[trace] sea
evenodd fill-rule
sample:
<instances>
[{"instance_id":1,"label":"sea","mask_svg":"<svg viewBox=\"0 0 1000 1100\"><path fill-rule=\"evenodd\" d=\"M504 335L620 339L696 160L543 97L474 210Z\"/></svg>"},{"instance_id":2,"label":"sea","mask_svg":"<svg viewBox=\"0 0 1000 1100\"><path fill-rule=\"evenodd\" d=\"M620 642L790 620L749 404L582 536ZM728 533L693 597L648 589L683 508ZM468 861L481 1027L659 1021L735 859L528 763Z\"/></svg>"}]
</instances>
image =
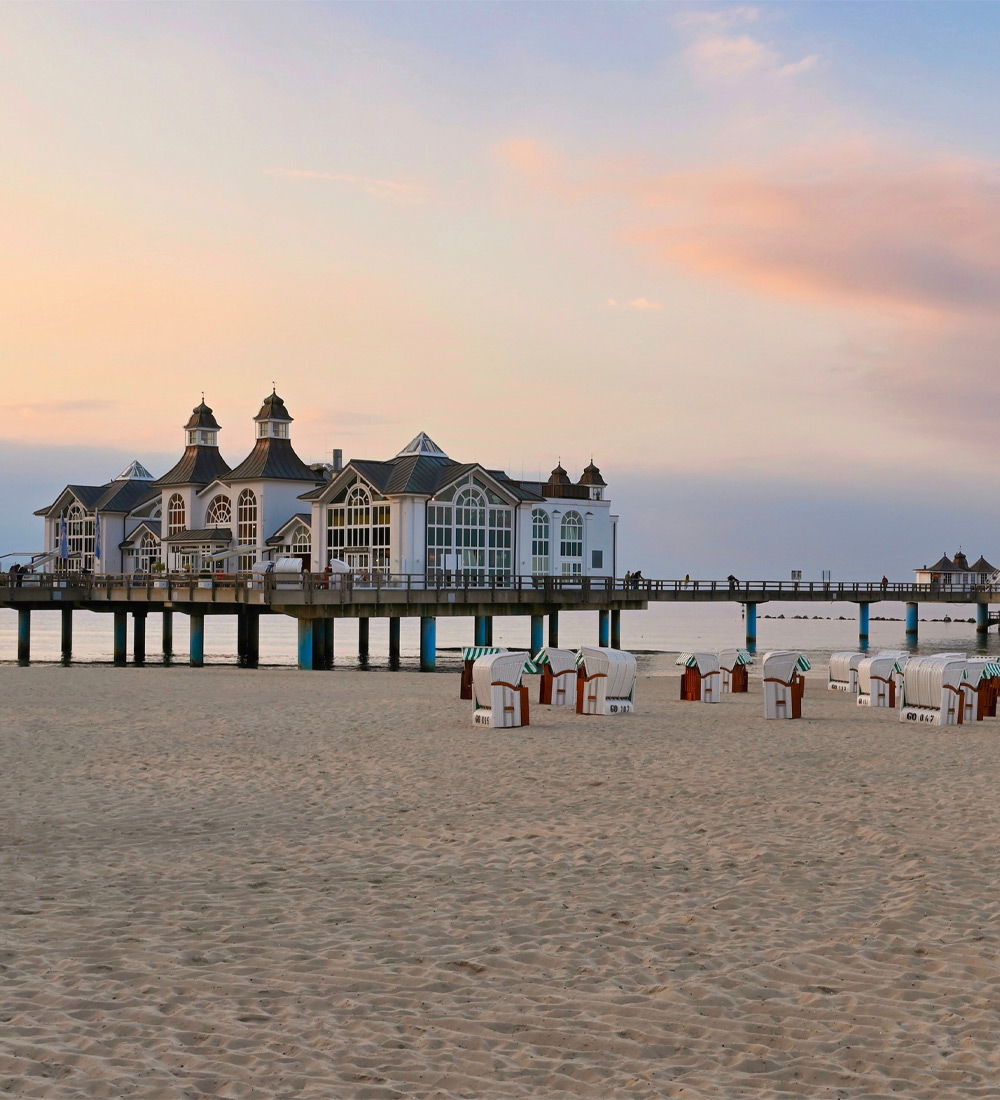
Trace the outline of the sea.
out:
<instances>
[{"instance_id":1,"label":"sea","mask_svg":"<svg viewBox=\"0 0 1000 1100\"><path fill-rule=\"evenodd\" d=\"M647 611L622 611L621 647L635 653L645 674L675 673L674 659L679 652L745 645L745 628L740 604L651 603ZM832 652L858 649L858 610L855 604L770 604L758 604L758 655L772 649L800 649L815 664L825 664ZM944 651L1000 656L1000 637L995 630L984 639L975 632L975 605L922 605L918 645L911 647L906 642L903 603L873 603L868 650L905 649L919 655ZM371 621L368 661L359 661L357 620L340 618L335 625L335 669L388 670L388 619ZM73 664L112 664L113 616L78 610L74 616ZM297 627L294 619L279 615L262 615L260 622L260 667L294 667L297 662ZM437 670L451 673L459 667L462 648L473 644L473 618L437 618ZM231 616L205 616L205 664L236 667L236 619ZM33 612L31 626L31 663L60 663L60 615L58 611ZM560 613L560 646L571 649L598 642L598 614L591 611ZM493 645L528 650L530 643L530 622L527 616L494 618ZM419 618L401 618L401 671L419 668ZM17 664L17 613L0 608L0 664ZM165 664L160 651L160 617L152 612L147 620L146 663L152 667ZM186 615L174 614L174 665L186 664L188 637ZM131 661L132 632L129 622L129 653Z\"/></svg>"}]
</instances>

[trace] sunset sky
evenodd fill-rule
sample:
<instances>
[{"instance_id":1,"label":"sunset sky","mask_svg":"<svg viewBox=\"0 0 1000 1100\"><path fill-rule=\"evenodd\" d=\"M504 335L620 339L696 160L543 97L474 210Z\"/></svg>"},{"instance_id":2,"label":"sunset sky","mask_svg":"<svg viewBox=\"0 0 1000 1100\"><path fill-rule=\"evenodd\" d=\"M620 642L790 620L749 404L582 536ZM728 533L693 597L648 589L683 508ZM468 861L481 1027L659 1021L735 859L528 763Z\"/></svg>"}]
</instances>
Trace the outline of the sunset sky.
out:
<instances>
[{"instance_id":1,"label":"sunset sky","mask_svg":"<svg viewBox=\"0 0 1000 1100\"><path fill-rule=\"evenodd\" d=\"M1000 6L993 4L160 4L0 5L0 406L0 548L33 549L41 527L30 515L68 481L105 480L135 456L159 474L181 449L181 425L203 392L223 426L222 453L235 464L252 446L252 416L273 382L295 418L292 437L302 457L387 457L424 429L451 455L534 477L561 460L575 477L592 454L611 485L629 553L648 575L825 568L868 575L897 574L958 547L1000 558L995 486L1000 373Z\"/></svg>"}]
</instances>

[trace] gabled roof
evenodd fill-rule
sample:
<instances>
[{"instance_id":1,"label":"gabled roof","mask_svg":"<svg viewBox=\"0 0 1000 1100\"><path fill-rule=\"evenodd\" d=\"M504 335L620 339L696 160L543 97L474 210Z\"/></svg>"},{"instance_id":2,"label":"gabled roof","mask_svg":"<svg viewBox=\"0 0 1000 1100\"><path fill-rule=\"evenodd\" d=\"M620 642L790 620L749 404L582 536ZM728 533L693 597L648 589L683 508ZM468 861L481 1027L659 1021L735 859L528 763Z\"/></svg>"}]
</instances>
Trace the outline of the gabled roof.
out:
<instances>
[{"instance_id":1,"label":"gabled roof","mask_svg":"<svg viewBox=\"0 0 1000 1100\"><path fill-rule=\"evenodd\" d=\"M174 467L152 484L160 487L190 485L204 485L229 473L230 469L217 447L198 445L188 445L178 463Z\"/></svg>"},{"instance_id":2,"label":"gabled roof","mask_svg":"<svg viewBox=\"0 0 1000 1100\"><path fill-rule=\"evenodd\" d=\"M134 480L128 481L116 480L100 486L74 485L66 486L51 505L35 511L34 515L45 516L50 515L66 501L67 495L76 499L87 512L106 511L127 513L143 503L159 495L152 482L144 480Z\"/></svg>"},{"instance_id":3,"label":"gabled roof","mask_svg":"<svg viewBox=\"0 0 1000 1100\"><path fill-rule=\"evenodd\" d=\"M273 545L282 542L286 534L295 527L304 525L308 528L311 524L311 513L296 513L277 529L272 536L265 540L266 545Z\"/></svg>"},{"instance_id":4,"label":"gabled roof","mask_svg":"<svg viewBox=\"0 0 1000 1100\"><path fill-rule=\"evenodd\" d=\"M290 440L269 437L257 440L253 449L244 461L224 477L228 483L245 480L300 480L315 483L323 479L301 460L294 450Z\"/></svg>"},{"instance_id":5,"label":"gabled roof","mask_svg":"<svg viewBox=\"0 0 1000 1100\"><path fill-rule=\"evenodd\" d=\"M151 534L155 539L160 539L162 529L160 520L143 520L119 545L120 550L133 545L136 541L146 534Z\"/></svg>"},{"instance_id":6,"label":"gabled roof","mask_svg":"<svg viewBox=\"0 0 1000 1100\"><path fill-rule=\"evenodd\" d=\"M443 458L448 458L447 454L424 432L421 432L397 454L396 458L412 455L419 455Z\"/></svg>"}]
</instances>

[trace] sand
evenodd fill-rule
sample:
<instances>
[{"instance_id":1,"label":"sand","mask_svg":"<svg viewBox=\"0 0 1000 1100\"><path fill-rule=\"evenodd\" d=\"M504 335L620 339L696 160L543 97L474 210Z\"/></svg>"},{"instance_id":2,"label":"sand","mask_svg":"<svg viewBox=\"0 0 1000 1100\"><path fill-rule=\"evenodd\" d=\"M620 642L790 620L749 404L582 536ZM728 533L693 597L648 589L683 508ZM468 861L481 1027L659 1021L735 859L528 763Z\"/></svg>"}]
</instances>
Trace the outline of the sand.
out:
<instances>
[{"instance_id":1,"label":"sand","mask_svg":"<svg viewBox=\"0 0 1000 1100\"><path fill-rule=\"evenodd\" d=\"M677 676L642 678L635 717L586 719L536 706L529 730L475 731L455 674L0 667L0 1095L23 1097L317 1097L1000 1097L999 722L954 729L901 727L894 712L863 710L810 673L802 722L764 722L759 682L717 707L679 702Z\"/></svg>"}]
</instances>

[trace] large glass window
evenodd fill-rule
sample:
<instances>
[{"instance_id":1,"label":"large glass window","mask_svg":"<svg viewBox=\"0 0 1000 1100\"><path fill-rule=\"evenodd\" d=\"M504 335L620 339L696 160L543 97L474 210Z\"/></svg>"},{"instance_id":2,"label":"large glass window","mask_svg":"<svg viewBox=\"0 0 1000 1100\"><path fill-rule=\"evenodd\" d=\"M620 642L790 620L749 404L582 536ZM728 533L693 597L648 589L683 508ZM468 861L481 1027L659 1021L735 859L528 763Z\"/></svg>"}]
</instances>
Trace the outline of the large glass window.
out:
<instances>
[{"instance_id":1,"label":"large glass window","mask_svg":"<svg viewBox=\"0 0 1000 1100\"><path fill-rule=\"evenodd\" d=\"M294 556L307 556L311 555L311 533L309 527L301 526L296 529L291 542L291 551Z\"/></svg>"},{"instance_id":2,"label":"large glass window","mask_svg":"<svg viewBox=\"0 0 1000 1100\"><path fill-rule=\"evenodd\" d=\"M65 521L69 558L58 558L57 568L67 570L94 569L95 537L95 518L91 515L87 515L79 503L74 503L62 512L55 531L56 550L60 549L62 540L62 523Z\"/></svg>"},{"instance_id":3,"label":"large glass window","mask_svg":"<svg viewBox=\"0 0 1000 1100\"><path fill-rule=\"evenodd\" d=\"M373 502L372 494L366 486L357 483L348 490L344 503L329 507L327 511L327 543L330 557L345 561L357 570L377 569L386 572L390 566L390 504Z\"/></svg>"},{"instance_id":4,"label":"large glass window","mask_svg":"<svg viewBox=\"0 0 1000 1100\"><path fill-rule=\"evenodd\" d=\"M564 515L561 525L560 549L562 561L562 574L575 575L582 574L583 558L583 519L579 512L571 510Z\"/></svg>"},{"instance_id":5,"label":"large glass window","mask_svg":"<svg viewBox=\"0 0 1000 1100\"><path fill-rule=\"evenodd\" d=\"M427 507L427 574L434 579L446 579L452 571L463 582L483 583L489 576L505 582L512 573L512 556L513 512L500 498L476 485L468 484L455 493L452 504L430 503Z\"/></svg>"},{"instance_id":6,"label":"large glass window","mask_svg":"<svg viewBox=\"0 0 1000 1100\"><path fill-rule=\"evenodd\" d=\"M184 501L180 494L175 493L169 498L167 512L168 510L168 535L172 535L185 530L186 525L185 508Z\"/></svg>"},{"instance_id":7,"label":"large glass window","mask_svg":"<svg viewBox=\"0 0 1000 1100\"><path fill-rule=\"evenodd\" d=\"M158 559L158 547L157 540L149 533L143 535L135 552L136 573L146 574L152 571L152 567Z\"/></svg>"},{"instance_id":8,"label":"large glass window","mask_svg":"<svg viewBox=\"0 0 1000 1100\"><path fill-rule=\"evenodd\" d=\"M223 495L215 496L209 505L206 516L206 526L211 527L222 528L231 527L232 521L232 510L229 498Z\"/></svg>"},{"instance_id":9,"label":"large glass window","mask_svg":"<svg viewBox=\"0 0 1000 1100\"><path fill-rule=\"evenodd\" d=\"M542 509L537 508L532 511L532 574L537 575L547 575L550 570L550 519L547 513Z\"/></svg>"},{"instance_id":10,"label":"large glass window","mask_svg":"<svg viewBox=\"0 0 1000 1100\"><path fill-rule=\"evenodd\" d=\"M237 503L237 540L240 547L251 547L256 548L258 540L258 509L256 495L247 487L239 495ZM243 571L252 569L256 556L256 549L249 551L245 551L239 555L238 568Z\"/></svg>"}]
</instances>

